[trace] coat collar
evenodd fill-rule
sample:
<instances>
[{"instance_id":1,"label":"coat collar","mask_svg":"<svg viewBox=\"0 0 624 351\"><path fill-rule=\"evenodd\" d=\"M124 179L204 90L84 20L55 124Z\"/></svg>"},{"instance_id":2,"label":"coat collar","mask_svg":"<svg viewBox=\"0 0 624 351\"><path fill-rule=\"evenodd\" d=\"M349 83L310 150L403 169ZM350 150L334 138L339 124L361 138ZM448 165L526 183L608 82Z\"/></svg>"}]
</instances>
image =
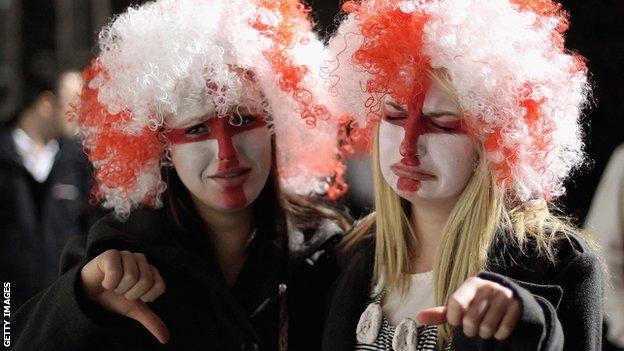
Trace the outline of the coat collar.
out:
<instances>
[{"instance_id":1,"label":"coat collar","mask_svg":"<svg viewBox=\"0 0 624 351\"><path fill-rule=\"evenodd\" d=\"M358 245L349 255L348 261L342 274L337 283L330 307L323 339L323 350L342 351L352 350L355 344L355 332L357 323L367 304L373 272L374 258L374 238L368 238ZM545 298L555 306L560 303L562 296L562 289L558 286L548 284L549 278L556 269L556 262L549 261L546 257L535 255L530 243L526 250L522 250L512 241L508 239L508 233L498 232L491 246L487 270L496 273L512 278L524 288Z\"/></svg>"},{"instance_id":2,"label":"coat collar","mask_svg":"<svg viewBox=\"0 0 624 351\"><path fill-rule=\"evenodd\" d=\"M0 162L9 164L14 167L18 167L23 168L21 161L16 149L11 133L12 128L4 127L0 129Z\"/></svg>"}]
</instances>

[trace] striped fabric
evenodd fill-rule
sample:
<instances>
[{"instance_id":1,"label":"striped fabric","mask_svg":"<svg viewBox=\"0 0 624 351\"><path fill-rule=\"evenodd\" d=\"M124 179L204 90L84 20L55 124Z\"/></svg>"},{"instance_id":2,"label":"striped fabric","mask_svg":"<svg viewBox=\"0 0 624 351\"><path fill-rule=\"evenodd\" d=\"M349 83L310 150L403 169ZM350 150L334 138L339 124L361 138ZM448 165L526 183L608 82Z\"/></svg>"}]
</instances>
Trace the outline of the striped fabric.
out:
<instances>
[{"instance_id":1,"label":"striped fabric","mask_svg":"<svg viewBox=\"0 0 624 351\"><path fill-rule=\"evenodd\" d=\"M374 344L365 344L357 342L355 348L356 351L360 350L367 351L394 351L392 347L392 341L395 331L395 327L389 324L388 320L384 316L382 319L382 324L376 340L375 340ZM432 351L436 350L437 334L437 326L430 326L426 325L418 328L418 333L416 351ZM444 347L445 351L450 350L450 344Z\"/></svg>"}]
</instances>

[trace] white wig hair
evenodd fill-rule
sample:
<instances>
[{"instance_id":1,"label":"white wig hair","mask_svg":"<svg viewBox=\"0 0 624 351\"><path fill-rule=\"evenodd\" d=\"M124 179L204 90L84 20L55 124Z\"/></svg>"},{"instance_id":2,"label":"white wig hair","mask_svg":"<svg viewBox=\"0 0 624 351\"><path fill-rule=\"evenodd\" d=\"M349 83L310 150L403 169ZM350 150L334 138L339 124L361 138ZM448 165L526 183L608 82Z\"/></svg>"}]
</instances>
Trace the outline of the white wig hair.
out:
<instances>
[{"instance_id":1,"label":"white wig hair","mask_svg":"<svg viewBox=\"0 0 624 351\"><path fill-rule=\"evenodd\" d=\"M336 148L336 127L328 122L329 114L317 97L322 85L316 83L324 49L312 30L305 7L296 0L267 1L263 0L159 0L128 9L109 23L99 34L100 54L84 72L86 84L78 112L79 127L89 156L96 169L94 195L103 202L104 207L112 208L123 217L141 203L159 207L161 194L166 188L160 176L160 168L167 162L166 143L161 132L169 123L212 113L222 118L239 105L256 107L264 111L268 125L275 134L278 166L286 190L304 194L326 192L332 187L335 171L340 168ZM252 86L244 76L251 76Z\"/></svg>"},{"instance_id":2,"label":"white wig hair","mask_svg":"<svg viewBox=\"0 0 624 351\"><path fill-rule=\"evenodd\" d=\"M470 134L483 144L486 158L498 176L498 185L515 200L523 202L539 198L553 199L564 193L563 183L573 169L584 162L581 116L591 96L585 59L563 48L564 34L568 25L568 16L558 3L550 0L428 0L410 1L388 0L367 0L359 2L347 2L343 7L347 13L329 44L330 60L327 76L334 96L333 113L350 117L355 128L369 128L379 121L380 103L385 94L403 102L419 92L417 85L424 81L431 71L442 70L454 88L464 113L463 117Z\"/></svg>"}]
</instances>

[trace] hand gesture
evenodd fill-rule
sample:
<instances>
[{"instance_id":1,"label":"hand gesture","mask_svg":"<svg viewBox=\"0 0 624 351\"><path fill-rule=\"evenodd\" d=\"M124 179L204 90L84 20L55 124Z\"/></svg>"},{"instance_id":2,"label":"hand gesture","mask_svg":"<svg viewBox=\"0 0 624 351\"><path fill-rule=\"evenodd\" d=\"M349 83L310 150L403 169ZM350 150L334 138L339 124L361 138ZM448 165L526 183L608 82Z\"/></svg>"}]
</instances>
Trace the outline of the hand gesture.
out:
<instances>
[{"instance_id":1,"label":"hand gesture","mask_svg":"<svg viewBox=\"0 0 624 351\"><path fill-rule=\"evenodd\" d=\"M107 310L134 319L140 323L162 343L166 343L169 339L169 330L162 320L147 306L146 302L153 301L165 292L165 283L156 268L149 264L143 254L126 251L108 250L87 263L81 270L82 287L88 299L101 306Z\"/></svg>"},{"instance_id":2,"label":"hand gesture","mask_svg":"<svg viewBox=\"0 0 624 351\"><path fill-rule=\"evenodd\" d=\"M484 340L493 337L499 340L504 340L509 337L514 329L521 312L521 304L510 289L494 282L476 277L470 277L449 297L446 306L435 307L419 312L417 318L420 323L428 325L434 325L448 323L455 327L462 327L465 335L472 338L477 335Z\"/></svg>"}]
</instances>

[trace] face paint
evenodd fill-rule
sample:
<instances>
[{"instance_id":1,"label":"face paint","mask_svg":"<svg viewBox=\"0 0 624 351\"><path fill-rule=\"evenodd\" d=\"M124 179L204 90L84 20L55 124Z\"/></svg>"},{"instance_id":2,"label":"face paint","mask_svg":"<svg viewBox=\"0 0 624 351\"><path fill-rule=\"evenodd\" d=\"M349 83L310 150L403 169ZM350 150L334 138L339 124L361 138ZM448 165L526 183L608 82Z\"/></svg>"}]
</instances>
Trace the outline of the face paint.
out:
<instances>
[{"instance_id":1,"label":"face paint","mask_svg":"<svg viewBox=\"0 0 624 351\"><path fill-rule=\"evenodd\" d=\"M419 198L426 199L445 199L455 197L459 195L472 175L476 153L476 149L460 122L461 111L457 102L452 95L436 82L432 82L425 94L418 96L407 106L401 106L391 101L386 101L384 117L379 126L379 150L381 171L387 183L403 198L412 202Z\"/></svg>"},{"instance_id":2,"label":"face paint","mask_svg":"<svg viewBox=\"0 0 624 351\"><path fill-rule=\"evenodd\" d=\"M171 157L175 168L180 178L192 195L210 208L225 210L239 209L247 206L255 200L266 183L271 166L271 142L269 131L262 117L251 114L233 118L227 117L207 117L195 123L185 123L191 126L174 128L167 131L167 135L171 143Z\"/></svg>"}]
</instances>

